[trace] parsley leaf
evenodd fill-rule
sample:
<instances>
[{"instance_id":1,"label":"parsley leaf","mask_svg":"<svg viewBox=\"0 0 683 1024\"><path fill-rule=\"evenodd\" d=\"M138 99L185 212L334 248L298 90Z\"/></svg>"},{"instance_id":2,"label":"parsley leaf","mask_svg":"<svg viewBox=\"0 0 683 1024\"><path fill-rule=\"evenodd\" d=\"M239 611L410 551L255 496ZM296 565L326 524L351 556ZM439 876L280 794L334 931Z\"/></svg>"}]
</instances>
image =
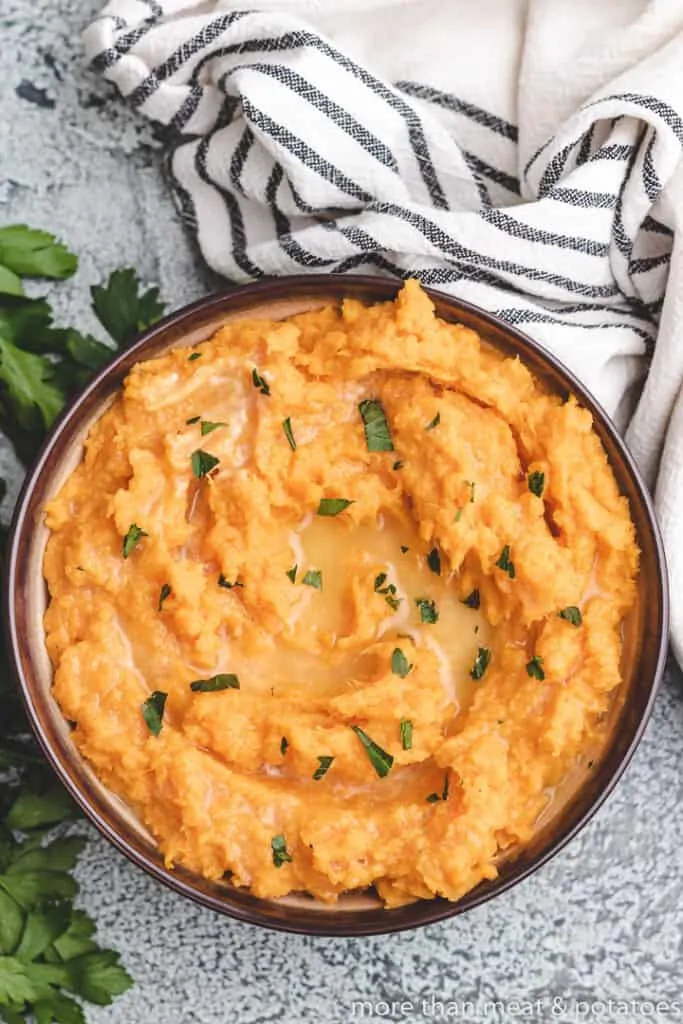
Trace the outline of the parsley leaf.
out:
<instances>
[{"instance_id":1,"label":"parsley leaf","mask_svg":"<svg viewBox=\"0 0 683 1024\"><path fill-rule=\"evenodd\" d=\"M358 726L351 727L360 740L377 775L382 778L387 776L393 764L394 758L380 747Z\"/></svg>"},{"instance_id":2,"label":"parsley leaf","mask_svg":"<svg viewBox=\"0 0 683 1024\"><path fill-rule=\"evenodd\" d=\"M188 356L187 361L194 361L200 358L202 358L201 357L203 353L199 352L196 352L192 353Z\"/></svg>"},{"instance_id":3,"label":"parsley leaf","mask_svg":"<svg viewBox=\"0 0 683 1024\"><path fill-rule=\"evenodd\" d=\"M232 673L221 673L205 679L200 679L195 681L190 684L190 689L194 692L216 692L231 689L240 689L240 685L238 676Z\"/></svg>"},{"instance_id":4,"label":"parsley leaf","mask_svg":"<svg viewBox=\"0 0 683 1024\"><path fill-rule=\"evenodd\" d=\"M351 505L355 501L342 498L321 498L319 504L317 515L325 517L334 517L342 512Z\"/></svg>"},{"instance_id":5,"label":"parsley leaf","mask_svg":"<svg viewBox=\"0 0 683 1024\"><path fill-rule=\"evenodd\" d=\"M400 648L395 648L392 654L391 663L391 670L394 675L404 678L409 674L413 667L413 666L408 660L403 652Z\"/></svg>"},{"instance_id":6,"label":"parsley leaf","mask_svg":"<svg viewBox=\"0 0 683 1024\"><path fill-rule=\"evenodd\" d=\"M93 309L100 322L115 341L120 345L128 345L141 333L157 321L164 314L164 307L160 300L158 288L154 287L142 293L140 282L135 271L131 268L114 270L104 286L92 286L91 291Z\"/></svg>"},{"instance_id":7,"label":"parsley leaf","mask_svg":"<svg viewBox=\"0 0 683 1024\"><path fill-rule=\"evenodd\" d=\"M67 966L71 987L84 998L96 1004L105 1006L110 1004L115 996L122 994L129 989L132 983L129 975L119 962L119 955L111 950L98 950L68 961Z\"/></svg>"},{"instance_id":8,"label":"parsley leaf","mask_svg":"<svg viewBox=\"0 0 683 1024\"><path fill-rule=\"evenodd\" d=\"M542 496L545 484L545 475L543 472L535 471L528 475L528 489L535 495L540 498Z\"/></svg>"},{"instance_id":9,"label":"parsley leaf","mask_svg":"<svg viewBox=\"0 0 683 1024\"><path fill-rule=\"evenodd\" d=\"M16 275L57 279L67 278L75 273L78 263L77 257L53 236L47 232L29 228L25 225L18 224L0 228L0 263Z\"/></svg>"},{"instance_id":10,"label":"parsley leaf","mask_svg":"<svg viewBox=\"0 0 683 1024\"><path fill-rule=\"evenodd\" d=\"M509 545L505 545L495 565L508 574L511 579L515 579L515 567L510 558L511 549Z\"/></svg>"},{"instance_id":11,"label":"parsley leaf","mask_svg":"<svg viewBox=\"0 0 683 1024\"><path fill-rule=\"evenodd\" d=\"M24 289L20 278L15 273L4 266L0 265L0 294L20 297L24 295Z\"/></svg>"},{"instance_id":12,"label":"parsley leaf","mask_svg":"<svg viewBox=\"0 0 683 1024\"><path fill-rule=\"evenodd\" d=\"M193 425L199 422L201 418L198 414L186 420L186 425Z\"/></svg>"},{"instance_id":13,"label":"parsley leaf","mask_svg":"<svg viewBox=\"0 0 683 1024\"><path fill-rule=\"evenodd\" d=\"M408 720L403 720L400 724L400 736L403 750L408 750L412 749L413 729L412 721Z\"/></svg>"},{"instance_id":14,"label":"parsley leaf","mask_svg":"<svg viewBox=\"0 0 683 1024\"><path fill-rule=\"evenodd\" d=\"M425 798L428 803L444 802L448 799L449 793L449 776L448 771L446 771L443 788L441 794L434 792L430 794Z\"/></svg>"},{"instance_id":15,"label":"parsley leaf","mask_svg":"<svg viewBox=\"0 0 683 1024\"><path fill-rule=\"evenodd\" d=\"M431 571L437 575L441 575L441 561L440 554L437 548L435 546L429 553L427 557L427 564Z\"/></svg>"},{"instance_id":16,"label":"parsley leaf","mask_svg":"<svg viewBox=\"0 0 683 1024\"><path fill-rule=\"evenodd\" d=\"M429 422L425 428L427 431L431 431L440 424L441 420L440 412L437 412L433 419Z\"/></svg>"},{"instance_id":17,"label":"parsley leaf","mask_svg":"<svg viewBox=\"0 0 683 1024\"><path fill-rule=\"evenodd\" d=\"M277 835L272 838L271 843L273 861L275 868L280 868L283 864L292 862L292 857L287 849L286 842L284 835Z\"/></svg>"},{"instance_id":18,"label":"parsley leaf","mask_svg":"<svg viewBox=\"0 0 683 1024\"><path fill-rule=\"evenodd\" d=\"M225 575L221 573L218 578L218 586L225 589L243 588L244 584L238 581L230 582Z\"/></svg>"},{"instance_id":19,"label":"parsley leaf","mask_svg":"<svg viewBox=\"0 0 683 1024\"><path fill-rule=\"evenodd\" d=\"M481 602L480 597L480 591L474 588L468 596L464 598L462 603L471 609L478 610L480 607Z\"/></svg>"},{"instance_id":20,"label":"parsley leaf","mask_svg":"<svg viewBox=\"0 0 683 1024\"><path fill-rule=\"evenodd\" d=\"M172 589L169 583L164 583L161 588L159 597L158 602L158 611L162 611L164 603L172 594Z\"/></svg>"},{"instance_id":21,"label":"parsley leaf","mask_svg":"<svg viewBox=\"0 0 683 1024\"><path fill-rule=\"evenodd\" d=\"M285 435L292 451L295 451L298 446L294 437L291 422L291 418L288 417L284 419L282 424Z\"/></svg>"},{"instance_id":22,"label":"parsley leaf","mask_svg":"<svg viewBox=\"0 0 683 1024\"><path fill-rule=\"evenodd\" d=\"M400 548L401 552L405 554L406 553L409 551L409 547L404 545L401 545Z\"/></svg>"},{"instance_id":23,"label":"parsley leaf","mask_svg":"<svg viewBox=\"0 0 683 1024\"><path fill-rule=\"evenodd\" d=\"M201 449L196 449L191 456L191 466L193 474L199 479L210 473L215 467L219 465L220 459Z\"/></svg>"},{"instance_id":24,"label":"parsley leaf","mask_svg":"<svg viewBox=\"0 0 683 1024\"><path fill-rule=\"evenodd\" d=\"M316 782L325 776L329 770L335 759L333 756L318 756L319 766L315 771L312 777Z\"/></svg>"},{"instance_id":25,"label":"parsley leaf","mask_svg":"<svg viewBox=\"0 0 683 1024\"><path fill-rule=\"evenodd\" d=\"M489 649L480 647L474 661L472 669L470 671L470 675L473 680L481 680L485 673L489 665L491 657L491 653Z\"/></svg>"},{"instance_id":26,"label":"parsley leaf","mask_svg":"<svg viewBox=\"0 0 683 1024\"><path fill-rule=\"evenodd\" d=\"M269 384L266 381L260 374L256 367L252 369L252 381L255 388L259 390L262 395L266 396L270 396L271 393Z\"/></svg>"},{"instance_id":27,"label":"parsley leaf","mask_svg":"<svg viewBox=\"0 0 683 1024\"><path fill-rule=\"evenodd\" d=\"M137 524L133 523L129 528L124 538L122 550L123 558L127 559L137 546L142 538L150 536L143 530Z\"/></svg>"},{"instance_id":28,"label":"parsley leaf","mask_svg":"<svg viewBox=\"0 0 683 1024\"><path fill-rule=\"evenodd\" d=\"M297 570L298 572L298 566L296 563L293 567L286 571L286 575L290 580L293 585L296 580Z\"/></svg>"},{"instance_id":29,"label":"parsley leaf","mask_svg":"<svg viewBox=\"0 0 683 1024\"><path fill-rule=\"evenodd\" d=\"M374 583L374 591L384 596L386 602L394 612L398 609L402 600L401 598L396 598L397 588L395 584L386 584L387 577L387 573L381 573L376 576Z\"/></svg>"},{"instance_id":30,"label":"parsley leaf","mask_svg":"<svg viewBox=\"0 0 683 1024\"><path fill-rule=\"evenodd\" d=\"M404 462L399 460L394 462L392 467L396 472L404 467Z\"/></svg>"},{"instance_id":31,"label":"parsley leaf","mask_svg":"<svg viewBox=\"0 0 683 1024\"><path fill-rule=\"evenodd\" d=\"M543 667L543 658L535 655L526 665L526 670L528 675L541 681L545 680L545 673Z\"/></svg>"},{"instance_id":32,"label":"parsley leaf","mask_svg":"<svg viewBox=\"0 0 683 1024\"><path fill-rule=\"evenodd\" d=\"M302 578L302 584L307 585L319 590L322 590L322 572L318 570L308 570Z\"/></svg>"},{"instance_id":33,"label":"parsley leaf","mask_svg":"<svg viewBox=\"0 0 683 1024\"><path fill-rule=\"evenodd\" d=\"M43 430L49 428L66 402L66 393L54 380L54 367L45 357L26 352L0 336L0 383L2 390L2 399L19 428L26 431Z\"/></svg>"},{"instance_id":34,"label":"parsley leaf","mask_svg":"<svg viewBox=\"0 0 683 1024\"><path fill-rule=\"evenodd\" d=\"M218 428L227 426L227 423L223 422L215 422L202 420L200 430L201 436L205 436L211 433Z\"/></svg>"},{"instance_id":35,"label":"parsley leaf","mask_svg":"<svg viewBox=\"0 0 683 1024\"><path fill-rule=\"evenodd\" d=\"M159 736L162 728L166 701L168 695L164 692L158 691L154 691L142 705L142 714L150 732L155 736Z\"/></svg>"},{"instance_id":36,"label":"parsley leaf","mask_svg":"<svg viewBox=\"0 0 683 1024\"><path fill-rule=\"evenodd\" d=\"M569 622L576 627L580 626L582 623L582 615L580 609L576 606L568 606L557 613L559 617Z\"/></svg>"},{"instance_id":37,"label":"parsley leaf","mask_svg":"<svg viewBox=\"0 0 683 1024\"><path fill-rule=\"evenodd\" d=\"M435 601L425 598L418 598L415 602L419 610L421 622L427 624L434 624L439 620L439 615Z\"/></svg>"},{"instance_id":38,"label":"parsley leaf","mask_svg":"<svg viewBox=\"0 0 683 1024\"><path fill-rule=\"evenodd\" d=\"M280 750L283 757L285 755L289 745L288 740L283 736L280 743Z\"/></svg>"},{"instance_id":39,"label":"parsley leaf","mask_svg":"<svg viewBox=\"0 0 683 1024\"><path fill-rule=\"evenodd\" d=\"M359 403L358 407L363 423L367 449L372 452L385 451L394 451L394 446L384 410L380 402L375 399L366 399Z\"/></svg>"},{"instance_id":40,"label":"parsley leaf","mask_svg":"<svg viewBox=\"0 0 683 1024\"><path fill-rule=\"evenodd\" d=\"M8 828L16 830L25 831L56 824L76 815L76 808L73 802L61 785L54 784L40 793L27 790L19 794L11 806L5 818L5 823Z\"/></svg>"}]
</instances>

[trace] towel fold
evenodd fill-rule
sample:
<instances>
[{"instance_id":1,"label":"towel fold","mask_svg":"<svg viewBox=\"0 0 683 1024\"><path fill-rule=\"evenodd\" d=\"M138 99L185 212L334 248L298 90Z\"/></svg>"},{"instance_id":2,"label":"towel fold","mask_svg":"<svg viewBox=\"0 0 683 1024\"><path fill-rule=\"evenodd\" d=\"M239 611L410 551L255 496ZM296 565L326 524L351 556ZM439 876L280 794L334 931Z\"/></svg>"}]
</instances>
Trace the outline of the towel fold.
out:
<instances>
[{"instance_id":1,"label":"towel fold","mask_svg":"<svg viewBox=\"0 0 683 1024\"><path fill-rule=\"evenodd\" d=\"M112 0L85 32L87 54L135 110L168 128L170 179L179 208L212 268L233 281L304 272L369 272L412 277L492 311L551 350L591 389L622 431L654 493L669 562L672 591L672 638L676 656L683 663L683 339L683 268L678 229L683 205L683 7L678 0L478 0L260 0L255 11L230 3L195 0Z\"/></svg>"}]
</instances>

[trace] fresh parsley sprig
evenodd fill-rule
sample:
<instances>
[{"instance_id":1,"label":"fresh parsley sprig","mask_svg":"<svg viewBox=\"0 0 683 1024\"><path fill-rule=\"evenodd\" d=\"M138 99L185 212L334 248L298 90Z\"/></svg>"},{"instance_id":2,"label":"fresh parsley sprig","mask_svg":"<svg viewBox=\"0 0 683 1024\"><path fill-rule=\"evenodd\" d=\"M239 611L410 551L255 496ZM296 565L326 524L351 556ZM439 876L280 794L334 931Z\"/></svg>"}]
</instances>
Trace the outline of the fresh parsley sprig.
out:
<instances>
[{"instance_id":1,"label":"fresh parsley sprig","mask_svg":"<svg viewBox=\"0 0 683 1024\"><path fill-rule=\"evenodd\" d=\"M75 805L54 778L33 740L12 681L5 650L0 639L0 923L0 1019L15 1024L34 1019L39 1024L85 1024L81 1000L106 1005L133 984L114 951L100 948L94 939L95 924L73 905L79 887L71 874L85 840L77 836L47 837L50 828L77 816ZM117 346L126 346L163 313L157 289L142 290L135 270L115 270L106 283L91 289L94 313L110 337L105 341L71 327L56 326L47 296L27 296L23 278L65 279L76 273L78 258L49 233L19 225L0 227L0 429L12 444L21 463L31 461L47 430L71 397L115 354ZM4 557L5 531L0 526L0 557ZM5 493L5 483L0 479L0 497Z\"/></svg>"}]
</instances>

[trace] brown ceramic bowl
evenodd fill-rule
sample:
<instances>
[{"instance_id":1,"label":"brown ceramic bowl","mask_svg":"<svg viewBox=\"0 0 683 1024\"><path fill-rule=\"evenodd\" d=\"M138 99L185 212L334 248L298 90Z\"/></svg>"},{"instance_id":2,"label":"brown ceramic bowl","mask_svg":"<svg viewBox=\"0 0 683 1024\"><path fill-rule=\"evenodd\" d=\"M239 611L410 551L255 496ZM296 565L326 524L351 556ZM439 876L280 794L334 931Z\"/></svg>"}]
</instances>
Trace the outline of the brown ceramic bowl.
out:
<instances>
[{"instance_id":1,"label":"brown ceramic bowl","mask_svg":"<svg viewBox=\"0 0 683 1024\"><path fill-rule=\"evenodd\" d=\"M591 413L622 493L628 498L642 554L638 606L626 628L625 681L614 704L610 732L602 757L559 811L537 833L534 841L514 858L503 863L497 880L481 884L455 904L436 898L385 911L372 893L348 894L332 909L306 896L267 901L224 883L214 883L182 869L168 870L153 839L125 805L100 783L72 744L68 728L51 694L51 668L45 646L42 620L47 598L41 567L47 535L41 509L80 460L83 438L116 394L132 365L172 347L192 345L210 336L224 321L259 316L277 318L351 297L370 303L394 298L400 283L378 278L329 275L283 278L246 286L196 302L162 320L101 372L56 423L24 486L15 515L9 553L6 597L9 645L30 721L49 761L69 792L104 836L149 874L199 903L243 921L292 932L326 935L358 936L396 931L442 920L479 905L506 890L541 866L573 837L597 810L622 774L644 732L665 660L668 622L667 584L662 545L649 498L631 457L603 411L573 376L546 352L522 334L480 310L438 293L430 293L440 317L466 324L505 353L517 355L552 390L563 395L572 392Z\"/></svg>"}]
</instances>

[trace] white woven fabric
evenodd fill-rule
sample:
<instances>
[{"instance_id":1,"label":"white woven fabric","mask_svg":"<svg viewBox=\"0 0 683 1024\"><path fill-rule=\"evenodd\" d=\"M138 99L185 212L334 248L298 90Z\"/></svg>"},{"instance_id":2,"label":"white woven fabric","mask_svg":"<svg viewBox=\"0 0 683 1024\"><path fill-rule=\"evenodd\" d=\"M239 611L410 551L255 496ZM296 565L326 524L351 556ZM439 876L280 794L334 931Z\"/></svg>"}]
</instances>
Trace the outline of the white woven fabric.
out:
<instances>
[{"instance_id":1,"label":"white woven fabric","mask_svg":"<svg viewBox=\"0 0 683 1024\"><path fill-rule=\"evenodd\" d=\"M653 489L668 556L673 595L673 642L679 661L683 660L683 377L683 269L678 230L683 211L683 4L678 0L383 0L260 0L256 12L228 2L188 0L112 0L84 34L89 57L135 109L169 129L171 187L209 265L233 281L304 272L372 272L408 275L493 311L549 348L584 381L613 416Z\"/></svg>"}]
</instances>

